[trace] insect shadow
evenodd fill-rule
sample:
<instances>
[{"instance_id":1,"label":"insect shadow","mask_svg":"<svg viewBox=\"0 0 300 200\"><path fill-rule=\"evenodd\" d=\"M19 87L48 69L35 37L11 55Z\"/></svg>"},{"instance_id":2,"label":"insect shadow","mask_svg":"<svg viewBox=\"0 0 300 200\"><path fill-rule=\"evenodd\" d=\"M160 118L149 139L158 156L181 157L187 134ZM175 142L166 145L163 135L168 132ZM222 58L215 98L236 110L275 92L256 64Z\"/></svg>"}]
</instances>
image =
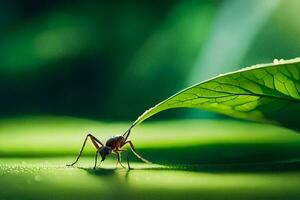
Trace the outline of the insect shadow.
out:
<instances>
[{"instance_id":1,"label":"insect shadow","mask_svg":"<svg viewBox=\"0 0 300 200\"><path fill-rule=\"evenodd\" d=\"M78 167L78 169L81 169L86 171L87 172L92 175L101 176L110 176L114 175L117 169L112 169L114 168L110 169L104 168L99 168L95 169L91 168Z\"/></svg>"},{"instance_id":2,"label":"insect shadow","mask_svg":"<svg viewBox=\"0 0 300 200\"><path fill-rule=\"evenodd\" d=\"M99 177L104 178L108 180L115 180L117 178L123 177L122 179L126 181L127 183L129 175L129 174L133 169L134 168L128 169L124 172L126 173L120 175L120 174L116 172L120 169L110 168L112 169L102 168L93 169L95 168L89 168L77 167L80 169L84 170L90 174L90 175ZM121 169L124 170L126 169Z\"/></svg>"}]
</instances>

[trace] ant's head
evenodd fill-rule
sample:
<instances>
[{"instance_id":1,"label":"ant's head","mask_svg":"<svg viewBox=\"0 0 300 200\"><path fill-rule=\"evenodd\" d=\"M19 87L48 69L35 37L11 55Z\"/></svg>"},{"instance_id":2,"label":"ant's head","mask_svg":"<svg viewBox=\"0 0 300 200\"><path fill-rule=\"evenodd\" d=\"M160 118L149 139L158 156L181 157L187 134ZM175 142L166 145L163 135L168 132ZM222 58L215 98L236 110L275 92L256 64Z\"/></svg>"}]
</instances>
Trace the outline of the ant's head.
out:
<instances>
[{"instance_id":1,"label":"ant's head","mask_svg":"<svg viewBox=\"0 0 300 200\"><path fill-rule=\"evenodd\" d=\"M101 146L103 147L99 148L99 152L102 158L101 162L102 161L104 161L107 155L111 153L112 152L111 148L106 146Z\"/></svg>"}]
</instances>

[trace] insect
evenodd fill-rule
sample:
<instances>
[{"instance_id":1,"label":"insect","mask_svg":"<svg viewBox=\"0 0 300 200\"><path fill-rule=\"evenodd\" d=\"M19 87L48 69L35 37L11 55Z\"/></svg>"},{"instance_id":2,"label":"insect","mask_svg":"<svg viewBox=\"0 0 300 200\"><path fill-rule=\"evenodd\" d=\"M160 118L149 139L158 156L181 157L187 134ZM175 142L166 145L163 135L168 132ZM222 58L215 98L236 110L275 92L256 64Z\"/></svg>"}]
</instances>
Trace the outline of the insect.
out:
<instances>
[{"instance_id":1,"label":"insect","mask_svg":"<svg viewBox=\"0 0 300 200\"><path fill-rule=\"evenodd\" d=\"M67 165L68 166L72 166L76 164L81 156L84 148L89 137L96 149L95 157L95 161L94 168L92 169L96 169L97 165L97 160L99 155L102 157L101 162L105 161L106 156L112 153L114 153L117 157L117 163L116 168L119 163L123 168L125 168L121 162L121 154L124 150L126 153L126 157L128 168L128 169L132 169L130 166L129 162L128 153L128 149L124 149L125 145L129 145L130 148L134 154L136 156L141 160L146 163L151 163L140 155L136 150L131 140L128 140L129 134L130 136L131 127L122 135L114 136L110 138L106 141L105 145L101 142L94 136L90 134L87 135L83 143L83 145L75 161L71 164Z\"/></svg>"}]
</instances>

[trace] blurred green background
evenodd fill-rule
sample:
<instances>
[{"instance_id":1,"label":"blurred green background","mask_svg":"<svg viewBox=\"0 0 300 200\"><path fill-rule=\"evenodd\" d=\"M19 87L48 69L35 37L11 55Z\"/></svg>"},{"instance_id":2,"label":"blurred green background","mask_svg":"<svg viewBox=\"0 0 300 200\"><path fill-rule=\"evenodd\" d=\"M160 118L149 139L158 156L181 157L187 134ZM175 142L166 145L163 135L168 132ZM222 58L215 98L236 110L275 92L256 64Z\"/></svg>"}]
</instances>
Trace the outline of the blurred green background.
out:
<instances>
[{"instance_id":1,"label":"blurred green background","mask_svg":"<svg viewBox=\"0 0 300 200\"><path fill-rule=\"evenodd\" d=\"M186 0L146 1L135 0L125 2L102 0L94 1L44 0L12 0L10 1L1 1L0 6L0 117L4 118L12 116L27 115L63 115L110 121L132 121L145 110L183 88L216 75L256 63L272 62L274 58L293 58L300 55L300 26L298 14L300 1L296 0L283 1L275 0L261 0L245 1L231 0L225 1L215 0L193 1ZM211 117L211 114L195 111L175 111L163 113L160 118L174 118Z\"/></svg>"},{"instance_id":2,"label":"blurred green background","mask_svg":"<svg viewBox=\"0 0 300 200\"><path fill-rule=\"evenodd\" d=\"M183 88L220 74L258 63L272 62L276 58L288 59L300 56L300 45L299 0L253 0L249 1L233 0L180 0L148 1L138 0L120 1L98 0L11 0L0 2L0 199L79 199L173 199L299 199L300 136L297 132L273 125L222 119L219 115L197 110L177 109L158 114L156 119L185 119L151 122L135 127L130 137L141 154L154 163L150 165L139 163L133 154L128 155L135 170L115 168L115 157L111 156L96 171L92 170L95 150L89 143L77 168L64 167L74 160L86 133L93 133L102 141L115 134L123 133L136 118L147 109Z\"/></svg>"}]
</instances>

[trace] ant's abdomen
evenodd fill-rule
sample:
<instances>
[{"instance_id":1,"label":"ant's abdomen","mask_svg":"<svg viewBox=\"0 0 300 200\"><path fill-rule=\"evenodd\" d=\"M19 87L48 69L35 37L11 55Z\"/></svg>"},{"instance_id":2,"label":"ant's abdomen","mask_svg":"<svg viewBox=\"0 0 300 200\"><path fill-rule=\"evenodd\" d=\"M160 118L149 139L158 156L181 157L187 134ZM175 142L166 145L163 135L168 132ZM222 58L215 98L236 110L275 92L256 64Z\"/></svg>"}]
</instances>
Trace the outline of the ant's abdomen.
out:
<instances>
[{"instance_id":1,"label":"ant's abdomen","mask_svg":"<svg viewBox=\"0 0 300 200\"><path fill-rule=\"evenodd\" d=\"M124 137L122 136L115 136L111 138L109 138L106 142L106 146L110 147L111 149L115 149L120 147L124 142Z\"/></svg>"}]
</instances>

